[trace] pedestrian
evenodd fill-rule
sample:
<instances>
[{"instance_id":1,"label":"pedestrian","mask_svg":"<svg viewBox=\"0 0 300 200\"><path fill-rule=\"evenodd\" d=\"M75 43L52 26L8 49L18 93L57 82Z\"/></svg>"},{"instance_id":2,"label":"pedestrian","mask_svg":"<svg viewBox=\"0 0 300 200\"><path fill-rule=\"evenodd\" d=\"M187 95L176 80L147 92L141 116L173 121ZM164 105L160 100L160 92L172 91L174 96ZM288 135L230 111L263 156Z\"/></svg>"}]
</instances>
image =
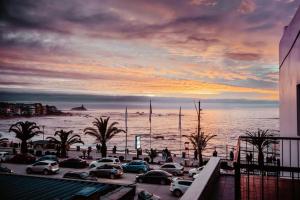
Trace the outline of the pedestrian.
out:
<instances>
[{"instance_id":1,"label":"pedestrian","mask_svg":"<svg viewBox=\"0 0 300 200\"><path fill-rule=\"evenodd\" d=\"M216 157L217 157L217 153L218 154L216 150L216 146L215 149L213 153L213 156Z\"/></svg>"},{"instance_id":2,"label":"pedestrian","mask_svg":"<svg viewBox=\"0 0 300 200\"><path fill-rule=\"evenodd\" d=\"M233 161L234 157L233 148L230 152L230 160Z\"/></svg>"},{"instance_id":3,"label":"pedestrian","mask_svg":"<svg viewBox=\"0 0 300 200\"><path fill-rule=\"evenodd\" d=\"M92 148L93 147L89 146L87 152L87 156L89 159L90 156L91 151L92 153Z\"/></svg>"},{"instance_id":4,"label":"pedestrian","mask_svg":"<svg viewBox=\"0 0 300 200\"><path fill-rule=\"evenodd\" d=\"M96 144L96 149L98 154L100 151L100 149L99 144Z\"/></svg>"},{"instance_id":5,"label":"pedestrian","mask_svg":"<svg viewBox=\"0 0 300 200\"><path fill-rule=\"evenodd\" d=\"M194 154L194 159L197 160L198 158L198 153L197 149L195 149Z\"/></svg>"},{"instance_id":6,"label":"pedestrian","mask_svg":"<svg viewBox=\"0 0 300 200\"><path fill-rule=\"evenodd\" d=\"M113 150L113 154L116 154L117 148L118 147L114 146L112 152Z\"/></svg>"}]
</instances>

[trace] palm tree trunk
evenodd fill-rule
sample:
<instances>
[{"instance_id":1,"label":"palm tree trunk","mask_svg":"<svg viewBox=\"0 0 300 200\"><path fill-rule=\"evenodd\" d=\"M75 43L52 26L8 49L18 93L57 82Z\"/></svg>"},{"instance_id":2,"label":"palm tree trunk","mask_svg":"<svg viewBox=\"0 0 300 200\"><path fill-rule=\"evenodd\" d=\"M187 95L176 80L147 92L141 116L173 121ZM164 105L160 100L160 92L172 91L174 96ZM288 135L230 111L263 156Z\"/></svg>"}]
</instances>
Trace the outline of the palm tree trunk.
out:
<instances>
[{"instance_id":1,"label":"palm tree trunk","mask_svg":"<svg viewBox=\"0 0 300 200\"><path fill-rule=\"evenodd\" d=\"M260 165L262 167L264 164L264 156L263 151L260 147L259 149L258 158L259 167Z\"/></svg>"},{"instance_id":2,"label":"palm tree trunk","mask_svg":"<svg viewBox=\"0 0 300 200\"><path fill-rule=\"evenodd\" d=\"M62 145L61 148L61 157L66 158L67 157L66 146Z\"/></svg>"},{"instance_id":3,"label":"palm tree trunk","mask_svg":"<svg viewBox=\"0 0 300 200\"><path fill-rule=\"evenodd\" d=\"M199 163L199 167L203 165L203 162L202 151L198 151Z\"/></svg>"},{"instance_id":4,"label":"palm tree trunk","mask_svg":"<svg viewBox=\"0 0 300 200\"><path fill-rule=\"evenodd\" d=\"M28 151L27 145L27 141L25 140L21 142L21 152L22 154L26 154Z\"/></svg>"},{"instance_id":5,"label":"palm tree trunk","mask_svg":"<svg viewBox=\"0 0 300 200\"><path fill-rule=\"evenodd\" d=\"M105 141L103 144L102 142L101 150L102 158L107 156L107 147Z\"/></svg>"}]
</instances>

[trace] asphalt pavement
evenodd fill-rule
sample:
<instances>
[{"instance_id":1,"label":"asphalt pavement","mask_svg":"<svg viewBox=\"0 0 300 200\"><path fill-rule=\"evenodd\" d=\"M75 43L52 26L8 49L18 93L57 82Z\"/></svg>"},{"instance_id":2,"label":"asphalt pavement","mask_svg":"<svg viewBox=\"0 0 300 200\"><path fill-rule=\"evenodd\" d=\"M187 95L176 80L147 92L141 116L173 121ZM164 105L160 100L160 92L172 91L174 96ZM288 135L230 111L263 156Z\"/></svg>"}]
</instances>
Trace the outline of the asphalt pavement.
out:
<instances>
[{"instance_id":1,"label":"asphalt pavement","mask_svg":"<svg viewBox=\"0 0 300 200\"><path fill-rule=\"evenodd\" d=\"M178 199L177 197L173 196L169 190L169 185L145 184L147 183L136 183L137 187L137 193L142 190L145 190L156 195L160 196L162 200L173 200ZM135 183L135 179L136 175L135 173L125 173L124 172L123 177L117 179L99 178L98 179L99 182L114 184L130 184ZM66 172L71 171L83 171L88 172L89 168L80 169L66 168L61 168L60 166L60 170L57 174L49 175L35 174L31 174L34 176L44 176L56 178L62 178L62 177ZM20 164L2 163L2 166L8 167L10 169L14 171L14 173L19 174L27 174L26 171L26 167L29 165ZM183 178L188 178L186 174ZM155 166L152 168L156 168Z\"/></svg>"}]
</instances>

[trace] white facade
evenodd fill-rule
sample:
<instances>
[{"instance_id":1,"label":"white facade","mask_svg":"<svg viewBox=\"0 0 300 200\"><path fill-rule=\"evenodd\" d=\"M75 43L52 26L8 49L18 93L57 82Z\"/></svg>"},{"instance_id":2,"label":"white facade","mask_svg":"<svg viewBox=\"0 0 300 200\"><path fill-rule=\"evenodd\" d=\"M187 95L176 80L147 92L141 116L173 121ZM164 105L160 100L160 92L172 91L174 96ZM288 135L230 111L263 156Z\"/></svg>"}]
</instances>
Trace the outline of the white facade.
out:
<instances>
[{"instance_id":1,"label":"white facade","mask_svg":"<svg viewBox=\"0 0 300 200\"><path fill-rule=\"evenodd\" d=\"M290 23L285 29L282 37L280 43L280 48L279 53L280 58L279 85L280 109L280 135L283 137L300 137L300 123L298 123L298 117L300 120L300 98L298 93L298 107L297 104L297 85L300 84L300 18L300 7L296 14ZM296 167L298 164L299 148L299 144L295 141L291 141L291 150L288 140L283 145L283 150L281 159L283 160L283 164L287 166L291 165Z\"/></svg>"}]
</instances>

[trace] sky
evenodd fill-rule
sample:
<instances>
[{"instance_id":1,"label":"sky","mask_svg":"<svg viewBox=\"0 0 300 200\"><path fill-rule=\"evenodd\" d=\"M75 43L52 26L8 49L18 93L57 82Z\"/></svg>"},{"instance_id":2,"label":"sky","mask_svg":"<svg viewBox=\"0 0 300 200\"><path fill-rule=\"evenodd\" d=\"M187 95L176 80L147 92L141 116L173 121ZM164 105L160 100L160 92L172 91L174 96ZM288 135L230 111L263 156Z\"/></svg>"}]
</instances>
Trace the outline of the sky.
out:
<instances>
[{"instance_id":1,"label":"sky","mask_svg":"<svg viewBox=\"0 0 300 200\"><path fill-rule=\"evenodd\" d=\"M283 29L291 20L299 5L299 0L133 0L0 0L0 90L27 92L53 92L77 94L124 95L141 96L184 97L215 99L245 99L278 100L278 48Z\"/></svg>"}]
</instances>

